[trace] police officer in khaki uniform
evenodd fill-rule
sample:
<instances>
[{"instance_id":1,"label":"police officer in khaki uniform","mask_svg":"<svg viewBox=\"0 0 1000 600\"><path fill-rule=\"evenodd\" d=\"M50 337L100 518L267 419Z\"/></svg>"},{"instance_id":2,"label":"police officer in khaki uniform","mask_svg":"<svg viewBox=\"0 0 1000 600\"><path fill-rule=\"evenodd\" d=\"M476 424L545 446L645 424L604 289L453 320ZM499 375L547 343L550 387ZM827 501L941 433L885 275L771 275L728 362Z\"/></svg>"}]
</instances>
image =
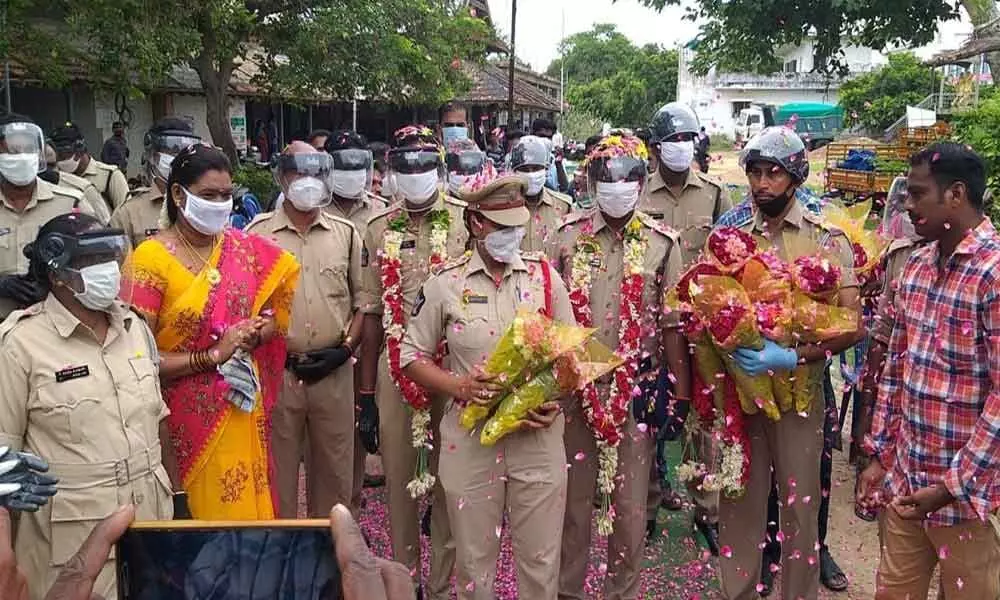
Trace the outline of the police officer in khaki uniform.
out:
<instances>
[{"instance_id":1,"label":"police officer in khaki uniform","mask_svg":"<svg viewBox=\"0 0 1000 600\"><path fill-rule=\"evenodd\" d=\"M111 226L125 231L133 248L159 231L161 214L164 210L164 191L173 159L182 150L201 141L187 121L177 117L165 117L153 125L144 137L143 162L147 187L137 188L124 203L116 208L111 218Z\"/></svg>"},{"instance_id":2,"label":"police officer in khaki uniform","mask_svg":"<svg viewBox=\"0 0 1000 600\"><path fill-rule=\"evenodd\" d=\"M173 495L179 487L171 445L161 446L168 409L160 394L157 343L145 323L118 299L120 267L129 244L120 230L105 230L95 218L87 215L62 215L46 223L30 248L32 273L48 292L45 301L11 314L0 328L0 445L25 450L48 458L51 474L59 479L57 496L37 513L22 513L16 534L16 556L30 583L31 598L40 600L52 584L61 566L67 563L99 521L126 504L135 504L138 520L160 520L189 515L183 494ZM109 560L99 574L93 591L105 598L116 597L114 560Z\"/></svg>"},{"instance_id":3,"label":"police officer in khaki uniform","mask_svg":"<svg viewBox=\"0 0 1000 600\"><path fill-rule=\"evenodd\" d=\"M325 150L335 159L331 178L331 189L334 199L324 210L329 214L351 220L363 241L368 222L376 212L386 208L387 204L384 199L370 192L374 173L374 158L363 136L353 131L344 130L328 133L325 137ZM350 507L356 515L361 507L365 473L366 457L369 451L357 433L354 443L353 483ZM361 364L358 360L354 366L355 389L359 388ZM377 436L374 436L375 446L370 450L377 451ZM366 349L358 348L360 354ZM355 341L360 345L360 338Z\"/></svg>"},{"instance_id":4,"label":"police officer in khaki uniform","mask_svg":"<svg viewBox=\"0 0 1000 600\"><path fill-rule=\"evenodd\" d=\"M84 193L84 201L93 213L102 223L107 224L111 218L111 214L103 198L91 182L78 176L60 171L57 166L56 152L49 143L45 145L45 155L47 166L45 172L38 174L40 178L54 185L69 187Z\"/></svg>"},{"instance_id":5,"label":"police officer in khaki uniform","mask_svg":"<svg viewBox=\"0 0 1000 600\"><path fill-rule=\"evenodd\" d=\"M430 274L431 259L444 261L463 254L469 234L462 220L464 203L451 198L442 192L444 169L442 151L429 128L409 125L395 134L395 148L388 153L388 174L395 201L387 208L376 213L367 226L362 259L364 273L362 304L365 314L360 399L359 428L363 436L375 423L386 480L393 559L404 564L414 573L419 573L419 524L417 504L405 487L414 475L417 453L411 442L410 412L390 374L387 353L368 350L384 347L383 313L391 307L384 306L382 272L386 232L401 231L400 269L403 319L408 319L420 288ZM443 493L438 485L434 493L431 533L431 572L426 598L448 598L454 558ZM435 430L443 410L443 402L435 402L432 418ZM436 244L442 255L432 257ZM435 455L431 455L432 469L436 469Z\"/></svg>"},{"instance_id":6,"label":"police officer in khaki uniform","mask_svg":"<svg viewBox=\"0 0 1000 600\"><path fill-rule=\"evenodd\" d=\"M761 565L760 548L767 522L767 504L773 477L778 487L778 497L820 498L821 490L819 467L822 449L825 406L822 384L827 355L837 354L861 341L858 332L852 332L824 343L785 348L767 340L763 350L738 349L732 354L742 369L752 375L785 372L803 363L813 370L809 378L814 401L807 414L784 413L777 423L762 413L745 416L751 458L749 478L742 498L720 497L720 543L732 549L732 554L720 562L720 578L723 597L729 600L756 599ZM735 226L769 241L783 258L787 258L784 235L805 235L839 260L842 272L838 303L859 310L859 293L851 244L842 232L826 228L821 217L805 209L795 198L795 191L808 177L809 167L804 143L793 131L781 126L766 129L747 144L740 159L748 174L754 208ZM817 597L819 582L818 529L819 501L789 503L780 508L780 528L783 532L782 593L785 600Z\"/></svg>"},{"instance_id":7,"label":"police officer in khaki uniform","mask_svg":"<svg viewBox=\"0 0 1000 600\"><path fill-rule=\"evenodd\" d=\"M688 106L676 102L666 104L655 114L649 127L651 152L656 166L650 178L648 193L641 203L642 210L680 234L682 264L689 265L697 258L703 247L714 222L732 207L729 197L719 185L702 173L691 168L696 140L700 128L697 116ZM718 512L718 493L705 491L697 480L687 484L688 492L695 505L694 521L713 554L718 554L717 530ZM650 532L654 531L657 508L662 503L671 508L677 508L676 497L664 483L657 470L651 473L650 495L648 520ZM685 456L684 460L695 459L710 465L713 460L714 444L711 436L697 432L686 449L693 456Z\"/></svg>"},{"instance_id":8,"label":"police officer in khaki uniform","mask_svg":"<svg viewBox=\"0 0 1000 600\"><path fill-rule=\"evenodd\" d=\"M644 249L642 302L639 313L643 352L634 386L655 389L659 369L666 366L676 375L675 394L679 398L689 398L687 346L677 327L676 319L663 316L663 297L680 275L681 259L676 235L636 208L647 181L646 155L640 139L624 135L625 150L607 137L587 155L587 176L591 194L598 207L567 216L550 246L549 255L567 281L573 285L573 266L578 253L585 252L593 274L589 290L590 308L597 339L614 350L620 347L621 287L626 265L625 228L636 219ZM618 451L618 483L612 498L616 514L613 532L608 541L608 573L604 584L605 598L617 600L638 598L643 557L647 495L654 444L652 426L639 422L631 405ZM585 599L584 585L589 557L582 549L589 547L598 462L596 439L578 403L567 409L566 462L570 465L559 583L560 599ZM598 393L607 396L611 387L608 379L597 382Z\"/></svg>"},{"instance_id":9,"label":"police officer in khaki uniform","mask_svg":"<svg viewBox=\"0 0 1000 600\"><path fill-rule=\"evenodd\" d=\"M68 123L55 129L50 137L51 142L57 153L57 164L60 170L80 176L90 181L102 195L111 211L122 205L128 197L129 187L125 175L115 166L98 161L89 153L83 134L75 124Z\"/></svg>"},{"instance_id":10,"label":"police officer in khaki uniform","mask_svg":"<svg viewBox=\"0 0 1000 600\"><path fill-rule=\"evenodd\" d=\"M490 353L519 310L551 310L550 318L563 323L575 323L565 286L540 254L522 256L520 248L529 214L523 203L527 180L517 175L498 179L475 192L466 192L467 220L474 239L471 253L452 261L424 284L413 310L401 350L405 374L432 393L449 398L441 424L439 478L444 489L457 551L457 588L459 600L492 600L504 512L509 514L519 597L541 600L556 599L563 511L566 488L566 462L563 441L564 420L558 402L549 403L530 413L522 431L504 437L493 447L484 447L479 440L479 430L469 433L458 422L463 403L491 401L500 387L476 374L476 369ZM449 347L449 370L441 368L430 359L443 339Z\"/></svg>"},{"instance_id":11,"label":"police officer in khaki uniform","mask_svg":"<svg viewBox=\"0 0 1000 600\"><path fill-rule=\"evenodd\" d=\"M526 205L531 214L522 248L526 252L539 252L545 250L547 238L555 234L563 218L572 211L572 202L569 197L545 187L546 178L552 155L543 139L532 135L522 137L513 145L510 156L510 166L513 171L527 177L529 181L526 200Z\"/></svg>"},{"instance_id":12,"label":"police officer in khaki uniform","mask_svg":"<svg viewBox=\"0 0 1000 600\"><path fill-rule=\"evenodd\" d=\"M278 211L257 216L246 230L274 240L282 248L294 254L302 266L287 339L289 356L283 390L272 415L272 447L276 468L280 518L297 517L299 464L306 438L308 511L311 518L322 518L334 504L349 504L352 494L355 426L353 366L346 363L353 354L354 341L360 337L362 321L358 309L361 274L361 240L351 221L324 213L332 198L328 183L335 159L304 142L292 142L278 158L276 172L286 200Z\"/></svg>"},{"instance_id":13,"label":"police officer in khaki uniform","mask_svg":"<svg viewBox=\"0 0 1000 600\"><path fill-rule=\"evenodd\" d=\"M45 169L44 144L41 131L28 117L10 113L0 117L0 318L4 318L13 310L26 307L44 298L44 292L28 277L28 260L23 253L24 247L35 239L41 226L56 216L72 212L91 213L82 193L72 188L57 186L39 178L38 174Z\"/></svg>"}]
</instances>

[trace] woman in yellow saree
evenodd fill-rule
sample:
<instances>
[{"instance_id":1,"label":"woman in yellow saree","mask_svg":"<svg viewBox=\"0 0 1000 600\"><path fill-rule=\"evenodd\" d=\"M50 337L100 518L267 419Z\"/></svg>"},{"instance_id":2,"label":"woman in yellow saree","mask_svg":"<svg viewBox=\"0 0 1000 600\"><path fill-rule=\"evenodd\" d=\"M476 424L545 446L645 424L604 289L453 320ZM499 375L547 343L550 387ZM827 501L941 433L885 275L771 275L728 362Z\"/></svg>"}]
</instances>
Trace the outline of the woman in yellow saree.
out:
<instances>
[{"instance_id":1,"label":"woman in yellow saree","mask_svg":"<svg viewBox=\"0 0 1000 600\"><path fill-rule=\"evenodd\" d=\"M226 227L232 204L231 166L226 156L214 148L196 144L176 155L167 184L165 228L135 249L125 270L121 296L147 319L160 349L164 396L169 409L168 426L192 517L211 520L254 520L274 518L273 465L270 455L270 413L279 391L286 354L285 335L299 267L294 257L264 238Z\"/></svg>"}]
</instances>

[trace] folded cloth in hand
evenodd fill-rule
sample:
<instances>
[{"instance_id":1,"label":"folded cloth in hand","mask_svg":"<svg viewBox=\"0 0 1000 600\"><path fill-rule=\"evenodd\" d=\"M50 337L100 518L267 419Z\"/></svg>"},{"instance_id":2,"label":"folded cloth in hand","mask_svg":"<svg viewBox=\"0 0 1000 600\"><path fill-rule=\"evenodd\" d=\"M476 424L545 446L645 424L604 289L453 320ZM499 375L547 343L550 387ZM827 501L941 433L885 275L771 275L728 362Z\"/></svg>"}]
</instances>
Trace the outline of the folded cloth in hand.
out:
<instances>
[{"instance_id":1,"label":"folded cloth in hand","mask_svg":"<svg viewBox=\"0 0 1000 600\"><path fill-rule=\"evenodd\" d=\"M252 357L244 350L240 349L235 352L231 358L219 366L218 370L231 389L227 399L238 408L247 413L251 413L255 406L257 393L260 388L260 384L252 362Z\"/></svg>"}]
</instances>

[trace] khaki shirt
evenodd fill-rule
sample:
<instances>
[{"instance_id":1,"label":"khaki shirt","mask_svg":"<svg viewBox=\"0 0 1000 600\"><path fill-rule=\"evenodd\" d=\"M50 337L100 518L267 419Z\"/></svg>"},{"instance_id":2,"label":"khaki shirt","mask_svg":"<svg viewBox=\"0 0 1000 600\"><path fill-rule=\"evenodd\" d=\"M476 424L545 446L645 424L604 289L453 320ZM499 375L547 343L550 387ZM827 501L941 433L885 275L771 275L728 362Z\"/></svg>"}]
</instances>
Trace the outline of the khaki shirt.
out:
<instances>
[{"instance_id":1,"label":"khaki shirt","mask_svg":"<svg viewBox=\"0 0 1000 600\"><path fill-rule=\"evenodd\" d=\"M478 251L474 249L470 254L449 263L423 285L420 297L412 312L401 346L401 365L405 367L420 357L433 356L437 351L440 339L445 339L448 344L450 367L459 375L467 373L485 361L520 309L535 311L545 308L545 287L541 255L522 255L506 266L501 283L495 282ZM565 286L553 269L551 275L551 301L553 320L574 325L575 321Z\"/></svg>"},{"instance_id":2,"label":"khaki shirt","mask_svg":"<svg viewBox=\"0 0 1000 600\"><path fill-rule=\"evenodd\" d=\"M327 214L321 210L307 232L302 233L295 228L284 210L259 215L248 225L247 231L269 238L282 248L295 255L301 266L298 286L293 300L291 318L287 339L289 352L302 353L336 346L342 343L355 310L360 307L361 262L362 246L361 238L351 221Z\"/></svg>"},{"instance_id":3,"label":"khaki shirt","mask_svg":"<svg viewBox=\"0 0 1000 600\"><path fill-rule=\"evenodd\" d=\"M138 520L159 520L172 518L171 486L160 458L159 425L169 413L160 393L159 359L154 338L145 323L122 303L113 305L106 339L101 344L52 294L43 302L12 314L0 327L0 444L32 452L48 460L51 474L59 479L59 493L36 513L22 513L17 532L15 553L31 585L32 598L42 598L62 565L74 554L98 522L127 502L136 504ZM113 561L108 561L93 591L110 598L114 588Z\"/></svg>"},{"instance_id":4,"label":"khaki shirt","mask_svg":"<svg viewBox=\"0 0 1000 600\"><path fill-rule=\"evenodd\" d=\"M324 210L327 214L346 219L352 222L359 233L359 235L363 235L367 227L369 220L380 211L385 209L388 205L386 201L380 197L367 194L364 200L357 202L345 213L335 201L328 205Z\"/></svg>"},{"instance_id":5,"label":"khaki shirt","mask_svg":"<svg viewBox=\"0 0 1000 600\"><path fill-rule=\"evenodd\" d=\"M111 219L111 213L103 198L94 185L86 179L69 173L59 172L60 179L59 182L60 186L73 188L83 192L86 205L89 206L94 215L106 225Z\"/></svg>"},{"instance_id":6,"label":"khaki shirt","mask_svg":"<svg viewBox=\"0 0 1000 600\"><path fill-rule=\"evenodd\" d=\"M129 189L127 180L117 166L105 164L91 157L86 169L79 175L91 182L105 199L110 209L114 210L126 202L129 194Z\"/></svg>"},{"instance_id":7,"label":"khaki shirt","mask_svg":"<svg viewBox=\"0 0 1000 600\"><path fill-rule=\"evenodd\" d=\"M22 275L28 272L29 259L22 254L24 247L35 240L41 227L54 217L78 211L82 213L94 215L84 200L83 193L75 189L62 186L55 186L41 179L36 179L36 185L31 198L22 212L16 212L0 191L0 276L13 274ZM18 307L13 301L0 297L0 318L4 318Z\"/></svg>"},{"instance_id":8,"label":"khaki shirt","mask_svg":"<svg viewBox=\"0 0 1000 600\"><path fill-rule=\"evenodd\" d=\"M722 187L704 175L692 169L689 173L680 196L674 195L661 176L658 170L651 175L648 182L648 190L640 201L640 210L678 232L682 256L682 264L686 266L695 261L703 248L715 220L732 208L732 203Z\"/></svg>"},{"instance_id":9,"label":"khaki shirt","mask_svg":"<svg viewBox=\"0 0 1000 600\"><path fill-rule=\"evenodd\" d=\"M619 347L621 282L624 276L624 245L622 236L607 225L601 212L595 208L587 211L575 212L565 218L548 251L549 257L567 282L571 283L572 265L578 241L589 230L600 246L600 253L592 255L589 262L592 268L590 303L598 340L613 350ZM679 279L682 267L676 234L651 217L640 212L636 215L643 225L642 234L648 243L644 258L642 306L643 355L650 359L639 366L643 374L659 365L662 327L676 326L676 317L669 319L664 315L663 302L665 294Z\"/></svg>"},{"instance_id":10,"label":"khaki shirt","mask_svg":"<svg viewBox=\"0 0 1000 600\"><path fill-rule=\"evenodd\" d=\"M833 228L824 228L822 218L804 209L801 203L792 199L792 206L782 223L781 231L769 233L761 213L755 210L753 220L740 228L749 233L757 235L758 239L765 240L775 247L783 261L788 259L785 236L786 232L792 235L802 234L817 244L819 248L824 249L840 262L842 274L841 281L841 289L858 287L859 283L854 270L854 255L851 243L843 233Z\"/></svg>"},{"instance_id":11,"label":"khaki shirt","mask_svg":"<svg viewBox=\"0 0 1000 600\"><path fill-rule=\"evenodd\" d=\"M128 198L125 203L115 209L110 221L111 227L122 229L129 238L133 249L147 239L158 233L159 218L163 205L164 195L155 185L152 187L139 189Z\"/></svg>"},{"instance_id":12,"label":"khaki shirt","mask_svg":"<svg viewBox=\"0 0 1000 600\"><path fill-rule=\"evenodd\" d=\"M894 240L887 250L886 265L882 293L879 298L872 333L874 339L879 342L888 345L895 320L896 309L894 299L903 268L913 251L919 247L919 243L908 239Z\"/></svg>"},{"instance_id":13,"label":"khaki shirt","mask_svg":"<svg viewBox=\"0 0 1000 600\"><path fill-rule=\"evenodd\" d=\"M526 226L526 234L521 246L522 252L544 252L546 248L546 242L549 237L555 234L559 227L563 218L572 211L572 203L568 196L544 188L537 204L530 201L526 201L526 206L531 214L531 218Z\"/></svg>"},{"instance_id":14,"label":"khaki shirt","mask_svg":"<svg viewBox=\"0 0 1000 600\"><path fill-rule=\"evenodd\" d=\"M385 234L393 220L406 214L403 208L403 203L399 202L377 213L369 222L365 233L362 260L363 278L361 300L362 310L367 314L381 314L383 309L382 302L381 262L379 256L382 251ZM409 315L418 291L429 276L431 251L430 241L431 223L425 218L419 224L407 219L401 254L401 271L404 315ZM465 252L468 234L463 217L465 203L443 195L434 210L448 209L450 219L446 260L460 256Z\"/></svg>"}]
</instances>

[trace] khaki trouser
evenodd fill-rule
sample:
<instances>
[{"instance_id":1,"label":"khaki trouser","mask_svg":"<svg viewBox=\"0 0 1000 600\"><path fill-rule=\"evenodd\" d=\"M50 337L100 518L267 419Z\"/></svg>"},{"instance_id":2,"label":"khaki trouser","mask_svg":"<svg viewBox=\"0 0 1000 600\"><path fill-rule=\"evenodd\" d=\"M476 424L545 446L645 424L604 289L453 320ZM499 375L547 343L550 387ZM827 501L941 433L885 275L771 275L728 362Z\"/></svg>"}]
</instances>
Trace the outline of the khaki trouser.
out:
<instances>
[{"instance_id":1,"label":"khaki trouser","mask_svg":"<svg viewBox=\"0 0 1000 600\"><path fill-rule=\"evenodd\" d=\"M940 564L940 596L947 600L973 599L980 600L1000 600L1000 540L996 515L989 522L969 521L950 527L928 527L921 521L903 520L890 505L880 513L879 524L881 555L878 569L875 600L926 600L935 565Z\"/></svg>"},{"instance_id":2,"label":"khaki trouser","mask_svg":"<svg viewBox=\"0 0 1000 600\"><path fill-rule=\"evenodd\" d=\"M767 505L772 483L771 467L773 466L781 500L780 525L785 538L782 544L782 599L789 600L818 598L819 560L816 548L818 537L818 514L820 502L820 460L823 444L824 403L821 390L816 390L812 409L806 419L792 412L784 413L779 422L774 422L762 413L746 416L746 427L750 448L750 472L744 495L739 498L719 497L720 546L731 548L731 556L720 558L720 580L723 597L729 600L756 600L761 564L761 545L764 541L767 521ZM795 501L785 504L794 493Z\"/></svg>"},{"instance_id":3,"label":"khaki trouser","mask_svg":"<svg viewBox=\"0 0 1000 600\"><path fill-rule=\"evenodd\" d=\"M405 404L397 387L390 376L386 355L383 351L379 361L376 391L380 425L379 444L386 481L390 531L394 560L403 564L419 579L420 537L420 518L417 501L412 498L406 486L413 478L416 466L417 452L411 443L410 410ZM445 496L439 479L432 496L430 576L423 597L431 600L448 599L450 592L450 579L455 566L455 546L445 504ZM430 472L436 473L440 453L438 444L442 405L435 400L432 410L432 430L434 450L430 457Z\"/></svg>"},{"instance_id":4,"label":"khaki trouser","mask_svg":"<svg viewBox=\"0 0 1000 600\"><path fill-rule=\"evenodd\" d=\"M505 509L508 514L518 585L518 597L533 600L555 600L557 596L557 579L560 560L560 535L566 497L566 461L563 441L564 421L561 417L547 430L515 432L503 438L493 447L482 447L478 433L471 435L458 424L459 409L453 406L441 422L442 448L440 463L440 479L447 497L447 508L455 537L457 557L457 591L459 600L493 600L502 525ZM573 551L586 555L587 543Z\"/></svg>"},{"instance_id":5,"label":"khaki trouser","mask_svg":"<svg viewBox=\"0 0 1000 600\"><path fill-rule=\"evenodd\" d=\"M299 463L305 453L308 516L312 518L326 518L331 508L338 503L349 505L351 500L353 476L352 470L355 432L353 371L351 365L343 365L330 375L313 385L302 384L291 372L285 372L283 389L272 415L272 448L276 469L276 481L279 501L278 514L281 518L293 519L297 517Z\"/></svg>"},{"instance_id":6,"label":"khaki trouser","mask_svg":"<svg viewBox=\"0 0 1000 600\"><path fill-rule=\"evenodd\" d=\"M638 599L643 558L648 489L650 477L648 462L652 460L654 441L649 433L638 429L630 412L625 433L618 449L619 456L617 483L612 499L616 513L613 532L608 541L608 570L605 582L605 600ZM562 558L559 576L559 600L586 600L584 585L589 557L592 516L598 465L598 452L594 436L578 404L567 409L565 442L566 462L570 465L565 522L562 537ZM608 386L599 386L599 393L608 394ZM576 460L580 452L584 460Z\"/></svg>"}]
</instances>

